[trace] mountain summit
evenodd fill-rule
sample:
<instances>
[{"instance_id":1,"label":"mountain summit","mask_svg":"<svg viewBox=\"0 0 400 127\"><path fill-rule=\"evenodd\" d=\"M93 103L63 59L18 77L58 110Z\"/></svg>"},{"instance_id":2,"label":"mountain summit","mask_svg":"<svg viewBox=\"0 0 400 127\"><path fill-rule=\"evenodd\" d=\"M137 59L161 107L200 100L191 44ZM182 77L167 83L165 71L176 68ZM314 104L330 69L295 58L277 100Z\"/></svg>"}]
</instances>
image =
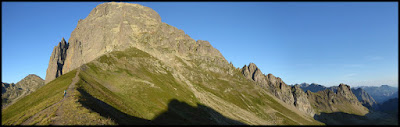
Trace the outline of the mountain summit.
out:
<instances>
[{"instance_id":1,"label":"mountain summit","mask_svg":"<svg viewBox=\"0 0 400 127\"><path fill-rule=\"evenodd\" d=\"M78 25L72 32L67 45L62 40L59 45L54 48L49 64L46 76L46 83L65 73L66 73L106 53L113 51L121 51L130 47L135 47L148 53L168 63L173 63L169 57L177 56L184 59L207 59L207 61L216 60L220 63L228 63L217 49L213 48L208 41L201 40L195 41L182 31L165 23L161 22L161 19L157 12L147 7L136 4L110 2L101 4L94 8L86 18L78 21Z\"/></svg>"}]
</instances>

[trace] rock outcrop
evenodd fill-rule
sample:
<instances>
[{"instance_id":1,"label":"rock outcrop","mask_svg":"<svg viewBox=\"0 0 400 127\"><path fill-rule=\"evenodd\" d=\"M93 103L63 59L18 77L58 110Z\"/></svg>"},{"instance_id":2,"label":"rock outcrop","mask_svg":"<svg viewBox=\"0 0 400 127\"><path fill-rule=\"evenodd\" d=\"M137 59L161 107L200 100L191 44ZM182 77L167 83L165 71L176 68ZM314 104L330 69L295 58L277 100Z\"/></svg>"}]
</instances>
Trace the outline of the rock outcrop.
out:
<instances>
[{"instance_id":1,"label":"rock outcrop","mask_svg":"<svg viewBox=\"0 0 400 127\"><path fill-rule=\"evenodd\" d=\"M241 71L244 76L248 79L256 82L256 84L261 86L264 88L273 95L287 104L295 106L299 110L312 116L314 115L314 112L309 102L308 102L306 94L297 86L292 86L292 87L283 82L282 79L271 74L265 75L261 72L261 71L254 63L250 63L248 66L246 65L243 67Z\"/></svg>"},{"instance_id":2,"label":"rock outcrop","mask_svg":"<svg viewBox=\"0 0 400 127\"><path fill-rule=\"evenodd\" d=\"M300 84L295 84L295 86L299 86L301 88L306 92L308 90L315 93L315 92L327 90L328 89L335 93L337 93L338 89L341 89L341 92L345 92L340 94L347 94L344 96L347 96L347 99L353 99L352 94L349 93L349 91L347 91L346 85L342 84L338 86L326 87L318 84L312 83L310 84L304 83ZM352 88L351 91L358 100L363 105L369 109L373 109L371 108L377 105L377 104L375 101L367 92L360 88L356 89ZM355 103L354 99L352 102Z\"/></svg>"},{"instance_id":3,"label":"rock outcrop","mask_svg":"<svg viewBox=\"0 0 400 127\"><path fill-rule=\"evenodd\" d=\"M345 84L341 83L338 88L337 91L337 93L336 93L338 96L342 96L343 97L349 102L352 104L360 104L357 98L356 97L352 92L350 88L351 87Z\"/></svg>"},{"instance_id":4,"label":"rock outcrop","mask_svg":"<svg viewBox=\"0 0 400 127\"><path fill-rule=\"evenodd\" d=\"M51 81L60 76L63 74L63 68L65 59L66 59L68 47L69 47L68 43L66 42L64 38L63 37L60 43L56 46L54 48L51 56L50 57L50 58L48 66L46 73L45 84L46 84Z\"/></svg>"},{"instance_id":5,"label":"rock outcrop","mask_svg":"<svg viewBox=\"0 0 400 127\"><path fill-rule=\"evenodd\" d=\"M325 89L325 90L314 93L310 91L307 91L307 96L310 103L314 108L315 106L316 113L325 112L325 113L340 112L351 113L349 114L365 115L369 110L360 103L355 96L351 91L349 86L345 84L340 84L337 88L337 92L335 92L330 89Z\"/></svg>"},{"instance_id":6,"label":"rock outcrop","mask_svg":"<svg viewBox=\"0 0 400 127\"><path fill-rule=\"evenodd\" d=\"M10 84L6 83L2 83L2 108L4 108L12 104L18 100L35 91L41 87L44 86L44 80L38 76L33 74L30 74L15 84L13 83Z\"/></svg>"},{"instance_id":7,"label":"rock outcrop","mask_svg":"<svg viewBox=\"0 0 400 127\"><path fill-rule=\"evenodd\" d=\"M341 84L337 86L327 88L317 84L311 84L313 85L306 84L290 86L284 83L281 78L273 76L272 74L264 75L258 67L254 63L250 63L248 66L246 65L241 69L242 74L248 79L253 81L264 88L273 95L284 102L295 107L299 110L312 116L316 113L325 112L342 112L358 114L366 114L369 110L363 106L352 92L349 86L345 84ZM300 87L310 88L306 92ZM310 89L318 92L310 92ZM349 107L347 108L343 106Z\"/></svg>"},{"instance_id":8,"label":"rock outcrop","mask_svg":"<svg viewBox=\"0 0 400 127\"><path fill-rule=\"evenodd\" d=\"M298 108L299 110L308 114L313 115L315 114L314 110L311 105L309 101L308 102L307 94L304 92L303 91L299 86L293 86L292 89L294 100L294 106Z\"/></svg>"}]
</instances>

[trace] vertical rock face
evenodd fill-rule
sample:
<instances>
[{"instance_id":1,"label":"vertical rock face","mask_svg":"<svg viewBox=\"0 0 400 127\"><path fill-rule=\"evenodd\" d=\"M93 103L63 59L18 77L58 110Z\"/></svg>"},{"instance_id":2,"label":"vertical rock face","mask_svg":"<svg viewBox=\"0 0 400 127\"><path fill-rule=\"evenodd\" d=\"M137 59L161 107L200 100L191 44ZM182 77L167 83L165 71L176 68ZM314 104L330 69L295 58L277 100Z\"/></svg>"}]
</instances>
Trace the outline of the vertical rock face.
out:
<instances>
[{"instance_id":1,"label":"vertical rock face","mask_svg":"<svg viewBox=\"0 0 400 127\"><path fill-rule=\"evenodd\" d=\"M315 113L309 101L308 102L307 94L304 92L303 91L299 86L293 86L292 89L294 100L294 106L298 108L299 110L304 112L312 116L315 114Z\"/></svg>"},{"instance_id":2,"label":"vertical rock face","mask_svg":"<svg viewBox=\"0 0 400 127\"><path fill-rule=\"evenodd\" d=\"M301 111L306 113L312 116L314 115L314 111L308 101L307 96L300 87L296 87L294 86L292 87L284 83L281 78L273 76L272 74L264 75L261 71L254 63L250 63L247 67L246 65L241 69L242 73L247 79L255 81L256 83L264 88L273 95L279 99L286 103L294 106Z\"/></svg>"},{"instance_id":3,"label":"vertical rock face","mask_svg":"<svg viewBox=\"0 0 400 127\"><path fill-rule=\"evenodd\" d=\"M267 77L268 86L270 87L270 91L275 94L276 98L277 97L286 103L293 105L294 104L294 100L291 89L291 86L288 85L283 82L280 77L275 77L274 75L270 74L268 74Z\"/></svg>"},{"instance_id":4,"label":"vertical rock face","mask_svg":"<svg viewBox=\"0 0 400 127\"><path fill-rule=\"evenodd\" d=\"M56 46L54 48L51 56L50 57L49 64L46 73L45 83L47 84L49 82L62 75L63 74L63 70L64 62L67 56L67 51L69 46L67 42L66 42L64 38L63 37L60 43Z\"/></svg>"}]
</instances>

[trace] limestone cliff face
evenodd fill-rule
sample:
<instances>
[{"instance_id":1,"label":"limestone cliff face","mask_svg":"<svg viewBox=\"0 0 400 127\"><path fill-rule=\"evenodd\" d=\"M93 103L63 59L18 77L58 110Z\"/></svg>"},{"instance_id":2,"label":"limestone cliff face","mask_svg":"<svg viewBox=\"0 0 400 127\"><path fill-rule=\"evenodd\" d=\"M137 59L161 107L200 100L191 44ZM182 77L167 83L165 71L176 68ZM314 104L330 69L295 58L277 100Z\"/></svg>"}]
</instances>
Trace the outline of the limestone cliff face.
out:
<instances>
[{"instance_id":1,"label":"limestone cliff face","mask_svg":"<svg viewBox=\"0 0 400 127\"><path fill-rule=\"evenodd\" d=\"M283 82L282 79L271 74L265 75L261 72L261 71L254 63L250 63L248 66L246 65L241 69L242 73L247 79L255 81L257 85L260 85L273 95L287 104L295 106L299 110L312 116L314 115L314 112L309 102L308 101L307 96L300 87L296 86L291 87Z\"/></svg>"},{"instance_id":2,"label":"limestone cliff face","mask_svg":"<svg viewBox=\"0 0 400 127\"><path fill-rule=\"evenodd\" d=\"M46 73L45 83L47 84L49 82L62 75L63 73L63 68L64 62L66 58L67 54L66 53L68 49L68 44L63 37L60 43L56 46L54 48L51 56L50 57L49 64Z\"/></svg>"},{"instance_id":3,"label":"limestone cliff face","mask_svg":"<svg viewBox=\"0 0 400 127\"><path fill-rule=\"evenodd\" d=\"M210 63L226 69L229 64L218 50L212 47L208 41L200 40L195 41L181 30L162 22L158 13L150 8L136 4L110 2L101 4L94 8L86 18L78 21L77 27L73 31L68 41L69 45L65 60L62 65L61 72L66 73L84 64L89 62L106 53L117 50L120 51L130 47L135 47L150 54L166 63L168 63L174 66L175 56L180 58L185 61L195 59ZM48 70L46 77L46 83L57 77L57 66L54 59L50 59ZM211 71L222 71L219 69L208 69ZM53 54L57 54L58 50L54 49Z\"/></svg>"}]
</instances>

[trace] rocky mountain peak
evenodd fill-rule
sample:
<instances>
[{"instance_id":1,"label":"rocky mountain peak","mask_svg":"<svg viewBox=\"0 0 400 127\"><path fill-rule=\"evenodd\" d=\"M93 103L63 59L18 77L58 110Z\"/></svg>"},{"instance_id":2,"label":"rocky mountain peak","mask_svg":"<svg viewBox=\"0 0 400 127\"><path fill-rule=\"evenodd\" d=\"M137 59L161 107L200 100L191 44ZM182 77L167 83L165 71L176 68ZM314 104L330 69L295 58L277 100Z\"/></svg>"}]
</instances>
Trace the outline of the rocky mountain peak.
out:
<instances>
[{"instance_id":1,"label":"rocky mountain peak","mask_svg":"<svg viewBox=\"0 0 400 127\"><path fill-rule=\"evenodd\" d=\"M226 69L229 64L218 50L211 46L210 42L203 40L194 40L184 33L184 31L177 28L161 22L161 18L157 12L150 8L136 4L111 2L101 4L95 7L86 18L78 21L78 26L73 30L67 44L62 38L61 43L53 51L46 74L46 83L56 78L64 73L66 73L107 53L114 51L121 51L131 47L134 47L147 53L157 58L171 66L175 66L174 61L175 56L184 60L196 60L202 63L207 63L222 68ZM221 72L220 69L207 69L212 71ZM202 67L207 68L207 64L201 64Z\"/></svg>"},{"instance_id":2,"label":"rocky mountain peak","mask_svg":"<svg viewBox=\"0 0 400 127\"><path fill-rule=\"evenodd\" d=\"M42 80L44 80L42 78L35 74L30 74L23 79L23 80L28 79Z\"/></svg>"},{"instance_id":3,"label":"rocky mountain peak","mask_svg":"<svg viewBox=\"0 0 400 127\"><path fill-rule=\"evenodd\" d=\"M299 87L301 86L296 85L292 87L283 82L282 79L271 74L264 75L258 67L253 63L249 63L249 65L245 65L242 69L242 74L248 79L256 82L256 83L264 88L273 95L279 99L283 101L283 102L293 106L303 112L311 116L315 115L314 114L314 111L311 106L308 100L307 99L307 94L303 92L303 90Z\"/></svg>"},{"instance_id":4,"label":"rocky mountain peak","mask_svg":"<svg viewBox=\"0 0 400 127\"><path fill-rule=\"evenodd\" d=\"M42 83L44 80L40 77L34 74L30 74L24 78L18 82L17 81L16 85L24 87L25 86L40 85L42 85Z\"/></svg>"},{"instance_id":5,"label":"rocky mountain peak","mask_svg":"<svg viewBox=\"0 0 400 127\"><path fill-rule=\"evenodd\" d=\"M358 100L351 90L350 88L351 87L345 84L341 83L337 89L337 95L338 95L342 96L348 100L353 104L354 104L358 102Z\"/></svg>"},{"instance_id":6,"label":"rocky mountain peak","mask_svg":"<svg viewBox=\"0 0 400 127\"><path fill-rule=\"evenodd\" d=\"M66 42L64 38L62 38L62 39L58 44L58 45L54 47L52 54L50 57L49 64L46 73L45 83L47 83L63 74L62 70L63 68L64 62L67 56L67 49L69 48L69 44Z\"/></svg>"},{"instance_id":7,"label":"rocky mountain peak","mask_svg":"<svg viewBox=\"0 0 400 127\"><path fill-rule=\"evenodd\" d=\"M41 87L44 86L44 80L38 76L34 74L29 74L29 75L25 77L21 80L15 84L13 83L10 84L6 83L2 83L2 108L6 107L10 104L11 104L17 100L31 93Z\"/></svg>"},{"instance_id":8,"label":"rocky mountain peak","mask_svg":"<svg viewBox=\"0 0 400 127\"><path fill-rule=\"evenodd\" d=\"M137 4L128 3L116 2L107 2L109 3L104 3L97 6L91 11L86 19L90 20L94 20L99 18L103 18L114 19L113 15L114 16L125 18L135 18L143 20L153 21L156 22L161 23L161 18L157 12L150 8ZM126 20L124 21L129 21L127 20Z\"/></svg>"},{"instance_id":9,"label":"rocky mountain peak","mask_svg":"<svg viewBox=\"0 0 400 127\"><path fill-rule=\"evenodd\" d=\"M342 93L345 94L350 91L351 91L350 88L351 87L345 84L341 83L340 85L339 83L339 86L337 90L338 93Z\"/></svg>"},{"instance_id":10,"label":"rocky mountain peak","mask_svg":"<svg viewBox=\"0 0 400 127\"><path fill-rule=\"evenodd\" d=\"M261 71L254 63L250 63L247 67L246 64L242 69L242 74L244 74L244 76L248 79L250 79L259 83L264 84L266 83L265 78L265 76Z\"/></svg>"}]
</instances>

